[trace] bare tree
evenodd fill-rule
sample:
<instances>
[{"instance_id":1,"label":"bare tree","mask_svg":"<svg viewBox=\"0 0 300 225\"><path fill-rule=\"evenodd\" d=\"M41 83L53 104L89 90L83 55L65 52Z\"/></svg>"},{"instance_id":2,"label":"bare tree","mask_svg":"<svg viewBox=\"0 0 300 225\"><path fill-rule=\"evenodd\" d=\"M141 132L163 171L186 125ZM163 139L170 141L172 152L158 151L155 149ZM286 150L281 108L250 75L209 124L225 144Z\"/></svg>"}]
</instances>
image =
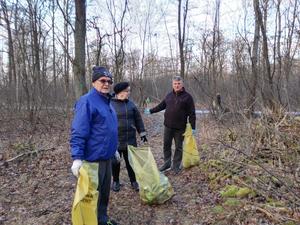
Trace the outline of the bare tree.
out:
<instances>
[{"instance_id":1,"label":"bare tree","mask_svg":"<svg viewBox=\"0 0 300 225\"><path fill-rule=\"evenodd\" d=\"M63 0L62 5L61 5L59 0L56 0L56 4L58 8L64 19L63 22L63 31L60 31L57 27L56 32L56 39L60 44L62 51L63 65L59 64L57 65L62 66L62 76L64 83L64 90L66 98L66 109L69 109L71 104L71 98L72 94L70 86L70 65L74 60L69 50L70 46L70 38L71 32L75 33L75 29L72 24L71 21L70 15L72 11L72 7L71 0Z\"/></svg>"},{"instance_id":2,"label":"bare tree","mask_svg":"<svg viewBox=\"0 0 300 225\"><path fill-rule=\"evenodd\" d=\"M89 45L90 50L92 54L91 64L96 65L103 65L107 64L105 61L105 56L103 50L104 46L108 44L108 40L106 40L112 36L113 35L103 31L103 29L100 29L100 25L102 24L103 20L101 17L93 17L92 19L88 20L88 26L95 30L96 34L96 39L91 41Z\"/></svg>"},{"instance_id":3,"label":"bare tree","mask_svg":"<svg viewBox=\"0 0 300 225\"><path fill-rule=\"evenodd\" d=\"M52 59L53 57L52 62L53 78L53 82L54 90L56 90L57 90L57 82L56 65L56 52L55 35L55 13L56 3L55 5L56 0L52 0L52 16L51 20L52 24ZM54 104L55 104L57 96L56 94L57 92L55 91L54 94Z\"/></svg>"},{"instance_id":4,"label":"bare tree","mask_svg":"<svg viewBox=\"0 0 300 225\"><path fill-rule=\"evenodd\" d=\"M216 0L216 5L214 19L214 23L212 35L212 44L211 63L212 70L211 71L211 75L210 73L213 83L213 96L216 96L217 92L217 73L216 64L217 56L218 46L220 42L219 25L220 21L219 17L220 11L220 0Z\"/></svg>"},{"instance_id":5,"label":"bare tree","mask_svg":"<svg viewBox=\"0 0 300 225\"><path fill-rule=\"evenodd\" d=\"M170 53L171 60L172 62L171 67L172 65L171 69L174 71L176 71L177 67L176 63L178 62L175 60L174 60L172 44L171 37L168 27L165 14L163 14L164 24L165 29L166 29L168 41Z\"/></svg>"},{"instance_id":6,"label":"bare tree","mask_svg":"<svg viewBox=\"0 0 300 225\"><path fill-rule=\"evenodd\" d=\"M114 75L116 82L120 81L123 77L124 64L125 56L125 41L126 37L125 22L125 16L128 9L128 0L124 0L124 6L123 4L121 5L122 9L121 8L120 18L117 18L117 9L116 2L112 0L107 0L107 5L111 18L113 25L112 46L111 46L114 57Z\"/></svg>"},{"instance_id":7,"label":"bare tree","mask_svg":"<svg viewBox=\"0 0 300 225\"><path fill-rule=\"evenodd\" d=\"M252 76L249 83L249 90L250 94L247 101L247 106L246 106L249 111L248 110L249 115L254 113L255 108L257 84L258 84L258 64L257 66L258 60L258 55L260 34L259 23L258 18L257 11L255 11L255 28L253 42L252 52L250 52L251 47L249 45L249 53L251 56L251 68Z\"/></svg>"},{"instance_id":8,"label":"bare tree","mask_svg":"<svg viewBox=\"0 0 300 225\"><path fill-rule=\"evenodd\" d=\"M71 0L64 0L64 10L66 17L65 21L64 19L64 24L63 37L64 37L63 41L63 45L65 50L63 52L63 74L64 84L66 96L66 108L69 109L70 103L70 69L69 50L69 42L70 37L69 32L69 22L68 24L69 19L70 1Z\"/></svg>"},{"instance_id":9,"label":"bare tree","mask_svg":"<svg viewBox=\"0 0 300 225\"><path fill-rule=\"evenodd\" d=\"M289 83L290 83L295 56L299 45L300 40L299 31L299 22L297 26L297 20L299 13L299 0L291 1L287 7L285 18L286 16L286 30L287 28L285 39L285 49L281 55L280 52L282 52L280 47L282 42L280 37L282 32L281 25L281 13L280 6L282 1L278 0L277 4L278 12L278 24L279 24L277 45L278 51L278 64L283 67L282 70L282 75L280 71L278 78L280 82L282 79L283 87L283 91L278 90L279 99L282 105L286 105L286 104L290 107L290 99L289 101L290 96ZM284 94L286 101L280 96Z\"/></svg>"},{"instance_id":10,"label":"bare tree","mask_svg":"<svg viewBox=\"0 0 300 225\"><path fill-rule=\"evenodd\" d=\"M85 75L85 53L86 46L85 48L86 34L86 0L75 0L75 12L76 10L75 27L74 39L75 45L75 55L73 63L74 80L75 84L75 93L77 99L79 97L88 91L87 90Z\"/></svg>"},{"instance_id":11,"label":"bare tree","mask_svg":"<svg viewBox=\"0 0 300 225\"><path fill-rule=\"evenodd\" d=\"M16 90L15 93L11 93L12 95L17 97L12 99L10 103L13 103L16 99L17 103L18 97L17 78L16 69L15 54L13 40L13 35L11 27L11 23L12 11L8 9L7 5L5 0L1 0L0 3L2 10L1 10L3 14L3 20L4 20L7 32L8 46L8 76L9 86L12 90Z\"/></svg>"},{"instance_id":12,"label":"bare tree","mask_svg":"<svg viewBox=\"0 0 300 225\"><path fill-rule=\"evenodd\" d=\"M257 21L259 25L262 37L262 53L264 69L263 70L263 78L264 84L261 89L261 92L264 103L265 106L273 110L277 108L276 100L274 95L274 91L273 74L271 71L271 67L269 57L268 39L267 34L266 26L267 22L266 23L267 17L267 8L268 0L265 1L264 9L264 13L263 15L260 6L259 0L253 0L253 3L255 15Z\"/></svg>"},{"instance_id":13,"label":"bare tree","mask_svg":"<svg viewBox=\"0 0 300 225\"><path fill-rule=\"evenodd\" d=\"M178 39L180 58L180 73L181 77L185 78L185 55L184 50L186 35L186 28L187 18L189 7L189 0L185 0L185 4L182 8L182 0L178 0ZM183 9L183 13L182 11Z\"/></svg>"}]
</instances>

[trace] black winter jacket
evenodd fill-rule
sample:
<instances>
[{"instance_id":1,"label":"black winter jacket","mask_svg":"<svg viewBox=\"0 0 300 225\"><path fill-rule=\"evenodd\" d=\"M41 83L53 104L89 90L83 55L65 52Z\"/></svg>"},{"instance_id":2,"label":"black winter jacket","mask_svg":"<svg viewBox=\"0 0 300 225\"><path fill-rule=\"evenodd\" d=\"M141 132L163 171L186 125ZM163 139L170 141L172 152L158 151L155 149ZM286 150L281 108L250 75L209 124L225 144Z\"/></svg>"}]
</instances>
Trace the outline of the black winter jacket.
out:
<instances>
[{"instance_id":1,"label":"black winter jacket","mask_svg":"<svg viewBox=\"0 0 300 225\"><path fill-rule=\"evenodd\" d=\"M143 121L140 113L135 104L131 101L127 99L125 100L120 100L113 98L111 102L111 103L115 110L117 115L118 121L118 149L121 151L125 149L127 149L127 145L131 145L135 146L137 145L136 136L136 130L140 135L141 136L146 135L146 134Z\"/></svg>"},{"instance_id":2,"label":"black winter jacket","mask_svg":"<svg viewBox=\"0 0 300 225\"><path fill-rule=\"evenodd\" d=\"M176 93L173 91L168 94L167 95L162 102L155 107L151 109L150 108L150 113L155 113L161 111L165 109L164 118L164 125L169 128L174 129L185 129L187 121L191 122L192 129L195 129L195 120L196 122L195 107L194 102L192 97L184 88L181 92Z\"/></svg>"}]
</instances>

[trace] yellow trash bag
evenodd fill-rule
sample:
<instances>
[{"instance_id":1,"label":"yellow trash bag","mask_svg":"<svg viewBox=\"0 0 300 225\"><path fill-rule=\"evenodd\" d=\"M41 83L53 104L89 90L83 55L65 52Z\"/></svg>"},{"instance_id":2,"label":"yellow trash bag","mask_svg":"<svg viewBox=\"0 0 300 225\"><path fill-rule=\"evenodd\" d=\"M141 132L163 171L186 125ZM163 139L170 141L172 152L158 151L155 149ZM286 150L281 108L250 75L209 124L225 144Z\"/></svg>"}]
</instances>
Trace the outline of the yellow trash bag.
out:
<instances>
[{"instance_id":1,"label":"yellow trash bag","mask_svg":"<svg viewBox=\"0 0 300 225\"><path fill-rule=\"evenodd\" d=\"M197 148L197 144L195 138L192 133L192 128L190 123L187 123L185 133L182 135L184 135L183 150L182 163L184 168L188 168L197 165L199 165L200 160L199 153Z\"/></svg>"},{"instance_id":2,"label":"yellow trash bag","mask_svg":"<svg viewBox=\"0 0 300 225\"><path fill-rule=\"evenodd\" d=\"M158 169L150 148L151 147L135 147L129 145L128 147L129 157L129 161L135 173L137 181L139 184L139 188L140 188L139 192L141 200L149 205L154 204L161 204L169 199L174 195L174 191L168 179L164 174L160 173Z\"/></svg>"},{"instance_id":3,"label":"yellow trash bag","mask_svg":"<svg viewBox=\"0 0 300 225\"><path fill-rule=\"evenodd\" d=\"M97 189L98 185L98 163L89 163L85 161L81 167L79 172L80 174L78 179L77 184L72 210L72 225L98 225L97 216L97 209L98 193Z\"/></svg>"}]
</instances>

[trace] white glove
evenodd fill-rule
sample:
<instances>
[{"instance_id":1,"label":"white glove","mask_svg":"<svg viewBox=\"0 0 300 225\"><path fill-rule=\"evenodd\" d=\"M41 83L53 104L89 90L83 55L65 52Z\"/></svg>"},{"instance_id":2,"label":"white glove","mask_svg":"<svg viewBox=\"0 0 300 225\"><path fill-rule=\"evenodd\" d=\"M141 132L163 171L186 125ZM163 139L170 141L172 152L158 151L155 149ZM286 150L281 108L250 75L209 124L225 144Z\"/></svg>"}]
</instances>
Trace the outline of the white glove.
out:
<instances>
[{"instance_id":1,"label":"white glove","mask_svg":"<svg viewBox=\"0 0 300 225\"><path fill-rule=\"evenodd\" d=\"M74 159L71 169L74 176L78 177L79 173L79 170L82 165L82 160L80 160L76 159L75 161Z\"/></svg>"},{"instance_id":2,"label":"white glove","mask_svg":"<svg viewBox=\"0 0 300 225\"><path fill-rule=\"evenodd\" d=\"M120 155L118 151L116 151L114 157L115 155L115 158L117 161L118 162L122 161L121 160L121 159Z\"/></svg>"},{"instance_id":3,"label":"white glove","mask_svg":"<svg viewBox=\"0 0 300 225\"><path fill-rule=\"evenodd\" d=\"M151 114L150 109L146 108L144 111L144 114L149 115Z\"/></svg>"}]
</instances>

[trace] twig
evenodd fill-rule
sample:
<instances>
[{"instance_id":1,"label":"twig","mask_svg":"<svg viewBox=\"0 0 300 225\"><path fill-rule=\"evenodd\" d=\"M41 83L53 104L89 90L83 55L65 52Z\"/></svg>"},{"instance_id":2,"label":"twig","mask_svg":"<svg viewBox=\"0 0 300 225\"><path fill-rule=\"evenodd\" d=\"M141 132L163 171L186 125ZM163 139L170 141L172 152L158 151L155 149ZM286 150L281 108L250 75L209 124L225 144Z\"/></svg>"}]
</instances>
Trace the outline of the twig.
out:
<instances>
[{"instance_id":1,"label":"twig","mask_svg":"<svg viewBox=\"0 0 300 225\"><path fill-rule=\"evenodd\" d=\"M255 206L255 209L258 211L263 213L264 214L270 219L277 222L280 220L274 216L276 215L270 213L270 212L264 209L257 206Z\"/></svg>"},{"instance_id":2,"label":"twig","mask_svg":"<svg viewBox=\"0 0 300 225\"><path fill-rule=\"evenodd\" d=\"M275 211L277 213L284 213L288 214L290 211L290 209L281 207L273 207L268 205L264 205L260 204L262 206L254 206L257 210L264 213L268 216L268 213L271 217L275 215L273 214L272 214L266 209L263 208L266 207L273 211ZM298 222L300 221L294 218L289 217L282 215L278 215L278 220L285 221L291 221Z\"/></svg>"},{"instance_id":3,"label":"twig","mask_svg":"<svg viewBox=\"0 0 300 225\"><path fill-rule=\"evenodd\" d=\"M45 149L41 149L37 150L29 151L22 153L10 159L6 160L7 163L12 161L23 156L32 154L33 153L37 153L43 151L54 150L55 148L53 147L51 148Z\"/></svg>"}]
</instances>

